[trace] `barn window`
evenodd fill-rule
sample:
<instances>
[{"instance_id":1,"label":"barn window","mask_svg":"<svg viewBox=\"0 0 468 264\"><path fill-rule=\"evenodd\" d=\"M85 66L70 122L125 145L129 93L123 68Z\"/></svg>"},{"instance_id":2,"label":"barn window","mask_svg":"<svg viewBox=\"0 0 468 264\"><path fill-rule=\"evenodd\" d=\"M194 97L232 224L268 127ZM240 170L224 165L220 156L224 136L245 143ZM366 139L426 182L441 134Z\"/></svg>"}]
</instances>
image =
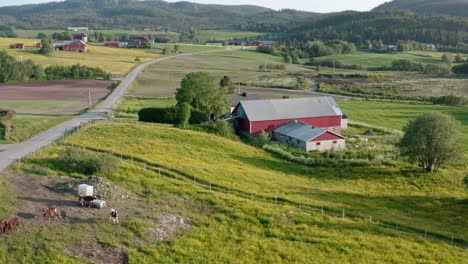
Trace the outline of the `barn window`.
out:
<instances>
[{"instance_id":1,"label":"barn window","mask_svg":"<svg viewBox=\"0 0 468 264\"><path fill-rule=\"evenodd\" d=\"M333 144L337 144L337 143L336 139L334 142L333 140Z\"/></svg>"},{"instance_id":2,"label":"barn window","mask_svg":"<svg viewBox=\"0 0 468 264\"><path fill-rule=\"evenodd\" d=\"M321 145L321 142L317 142L316 145L319 146Z\"/></svg>"}]
</instances>

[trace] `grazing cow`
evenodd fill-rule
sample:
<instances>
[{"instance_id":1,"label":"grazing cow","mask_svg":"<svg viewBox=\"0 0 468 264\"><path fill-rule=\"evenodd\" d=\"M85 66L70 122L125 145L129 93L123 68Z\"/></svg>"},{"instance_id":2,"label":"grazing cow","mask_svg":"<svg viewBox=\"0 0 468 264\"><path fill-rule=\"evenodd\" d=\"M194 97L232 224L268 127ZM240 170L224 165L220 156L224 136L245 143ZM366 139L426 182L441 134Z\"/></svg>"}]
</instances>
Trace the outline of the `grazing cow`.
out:
<instances>
[{"instance_id":1,"label":"grazing cow","mask_svg":"<svg viewBox=\"0 0 468 264\"><path fill-rule=\"evenodd\" d=\"M54 217L58 218L58 214L57 209L56 207L50 207L44 212L43 216L44 218L49 219L52 217Z\"/></svg>"},{"instance_id":2,"label":"grazing cow","mask_svg":"<svg viewBox=\"0 0 468 264\"><path fill-rule=\"evenodd\" d=\"M13 231L16 227L17 231L20 224L20 222L18 218L16 217L12 219L13 220L8 221L6 228L6 231L12 232L10 231Z\"/></svg>"},{"instance_id":3,"label":"grazing cow","mask_svg":"<svg viewBox=\"0 0 468 264\"><path fill-rule=\"evenodd\" d=\"M0 234L5 232L7 227L8 222L7 219L1 219L0 222Z\"/></svg>"},{"instance_id":4,"label":"grazing cow","mask_svg":"<svg viewBox=\"0 0 468 264\"><path fill-rule=\"evenodd\" d=\"M118 211L114 209L111 209L110 216L110 218L113 224L117 223L117 224L119 223L118 216Z\"/></svg>"},{"instance_id":5,"label":"grazing cow","mask_svg":"<svg viewBox=\"0 0 468 264\"><path fill-rule=\"evenodd\" d=\"M79 202L81 206L85 206L89 207L91 206L91 202L96 199L98 198L95 196L80 196L79 198Z\"/></svg>"}]
</instances>

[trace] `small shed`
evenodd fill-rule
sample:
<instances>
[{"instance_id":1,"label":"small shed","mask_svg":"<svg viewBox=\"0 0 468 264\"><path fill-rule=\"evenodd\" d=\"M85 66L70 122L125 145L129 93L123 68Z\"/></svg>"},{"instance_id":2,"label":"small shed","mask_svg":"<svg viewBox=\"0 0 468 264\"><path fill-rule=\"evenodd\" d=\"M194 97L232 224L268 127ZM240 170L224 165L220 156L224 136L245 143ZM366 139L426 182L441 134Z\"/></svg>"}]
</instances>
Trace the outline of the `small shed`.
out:
<instances>
[{"instance_id":1,"label":"small shed","mask_svg":"<svg viewBox=\"0 0 468 264\"><path fill-rule=\"evenodd\" d=\"M24 43L16 43L15 46L16 49L24 49Z\"/></svg>"},{"instance_id":2,"label":"small shed","mask_svg":"<svg viewBox=\"0 0 468 264\"><path fill-rule=\"evenodd\" d=\"M345 139L343 136L329 131L323 128L314 127L306 124L295 121L293 121L276 128L272 131L273 135L273 139L282 142L298 147L308 152L311 151L317 151L338 150L346 148Z\"/></svg>"},{"instance_id":3,"label":"small shed","mask_svg":"<svg viewBox=\"0 0 468 264\"><path fill-rule=\"evenodd\" d=\"M42 48L42 44L43 43L39 42L35 44L35 48L40 49Z\"/></svg>"}]
</instances>

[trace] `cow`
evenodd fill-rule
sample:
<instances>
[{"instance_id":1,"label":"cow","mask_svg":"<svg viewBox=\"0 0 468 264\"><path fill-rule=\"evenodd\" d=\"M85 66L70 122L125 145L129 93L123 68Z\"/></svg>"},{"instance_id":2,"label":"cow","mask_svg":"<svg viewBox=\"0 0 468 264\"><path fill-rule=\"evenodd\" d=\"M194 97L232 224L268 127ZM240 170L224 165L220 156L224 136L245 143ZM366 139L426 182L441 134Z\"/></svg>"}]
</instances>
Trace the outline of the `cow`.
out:
<instances>
[{"instance_id":1,"label":"cow","mask_svg":"<svg viewBox=\"0 0 468 264\"><path fill-rule=\"evenodd\" d=\"M7 227L8 222L7 219L1 219L0 222L0 234L5 232Z\"/></svg>"},{"instance_id":2,"label":"cow","mask_svg":"<svg viewBox=\"0 0 468 264\"><path fill-rule=\"evenodd\" d=\"M98 198L95 196L80 196L79 199L79 203L82 207L85 206L89 207L91 206L91 202L96 199Z\"/></svg>"},{"instance_id":3,"label":"cow","mask_svg":"<svg viewBox=\"0 0 468 264\"><path fill-rule=\"evenodd\" d=\"M20 222L18 218L16 217L11 220L9 221L8 222L6 226L6 231L12 232L10 231L13 231L16 227L17 231L20 224Z\"/></svg>"},{"instance_id":4,"label":"cow","mask_svg":"<svg viewBox=\"0 0 468 264\"><path fill-rule=\"evenodd\" d=\"M110 215L110 219L113 224L117 223L118 225L119 221L118 216L118 211L115 209L111 209Z\"/></svg>"},{"instance_id":5,"label":"cow","mask_svg":"<svg viewBox=\"0 0 468 264\"><path fill-rule=\"evenodd\" d=\"M44 213L43 216L43 218L48 219L52 218L50 217L54 217L58 218L58 214L57 209L56 207L48 207Z\"/></svg>"}]
</instances>

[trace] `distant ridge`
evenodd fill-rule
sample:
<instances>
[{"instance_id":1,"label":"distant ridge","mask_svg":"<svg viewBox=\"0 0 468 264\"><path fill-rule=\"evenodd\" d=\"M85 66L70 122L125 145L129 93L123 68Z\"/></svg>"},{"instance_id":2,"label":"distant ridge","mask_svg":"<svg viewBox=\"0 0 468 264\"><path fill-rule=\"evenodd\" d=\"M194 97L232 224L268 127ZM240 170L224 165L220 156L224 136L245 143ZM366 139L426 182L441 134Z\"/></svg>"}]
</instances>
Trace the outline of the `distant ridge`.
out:
<instances>
[{"instance_id":1,"label":"distant ridge","mask_svg":"<svg viewBox=\"0 0 468 264\"><path fill-rule=\"evenodd\" d=\"M468 17L468 0L395 0L390 2L385 3L375 8L374 11L397 10L409 10L420 13L427 13L442 14Z\"/></svg>"}]
</instances>

